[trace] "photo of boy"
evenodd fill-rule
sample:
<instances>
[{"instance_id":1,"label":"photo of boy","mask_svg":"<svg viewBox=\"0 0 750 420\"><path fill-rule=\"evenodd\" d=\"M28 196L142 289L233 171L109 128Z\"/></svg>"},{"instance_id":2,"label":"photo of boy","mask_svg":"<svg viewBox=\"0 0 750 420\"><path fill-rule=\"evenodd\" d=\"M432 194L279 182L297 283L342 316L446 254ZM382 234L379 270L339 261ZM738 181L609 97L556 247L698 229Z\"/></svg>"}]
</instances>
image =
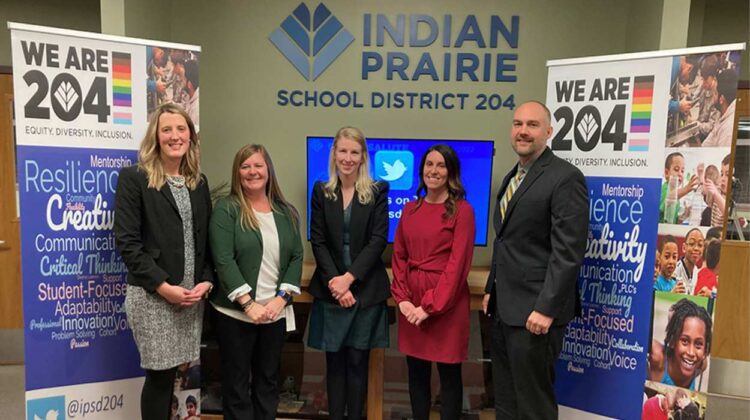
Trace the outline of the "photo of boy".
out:
<instances>
[{"instance_id":1,"label":"photo of boy","mask_svg":"<svg viewBox=\"0 0 750 420\"><path fill-rule=\"evenodd\" d=\"M703 212L701 219L701 226L711 226L714 215L721 211L723 214L723 211L719 210L719 204L715 198L713 193L709 192L711 189L711 185L720 185L720 173L717 167L711 164L706 167L700 182L704 200L707 206ZM717 188L713 188L714 191Z\"/></svg>"},{"instance_id":2,"label":"photo of boy","mask_svg":"<svg viewBox=\"0 0 750 420\"><path fill-rule=\"evenodd\" d=\"M703 265L703 255L705 243L704 236L700 228L694 227L686 233L685 240L682 245L682 256L677 263L674 273L674 277L686 286L681 293L692 294L697 281L698 273Z\"/></svg>"},{"instance_id":3,"label":"photo of boy","mask_svg":"<svg viewBox=\"0 0 750 420\"><path fill-rule=\"evenodd\" d=\"M183 420L200 420L200 416L198 414L198 406L196 397L192 395L188 395L185 402L186 409L187 413Z\"/></svg>"},{"instance_id":4,"label":"photo of boy","mask_svg":"<svg viewBox=\"0 0 750 420\"><path fill-rule=\"evenodd\" d=\"M678 259L678 246L674 237L670 235L666 235L661 240L658 247L657 256L659 267L659 272L654 283L654 289L658 291L663 291L677 293L685 293L685 286L683 282L679 282L674 276L674 273Z\"/></svg>"},{"instance_id":5,"label":"photo of boy","mask_svg":"<svg viewBox=\"0 0 750 420\"><path fill-rule=\"evenodd\" d=\"M680 201L683 197L699 186L699 179L697 175L693 175L687 183L683 186L685 171L685 159L682 153L678 152L668 154L665 160L664 173L664 182L662 186L660 201L660 219L661 223L680 224L689 216L689 211L683 211Z\"/></svg>"},{"instance_id":6,"label":"photo of boy","mask_svg":"<svg viewBox=\"0 0 750 420\"><path fill-rule=\"evenodd\" d=\"M724 222L724 217L726 202L726 198L729 175L729 166L731 159L731 154L727 154L721 162L721 171L712 165L708 165L713 167L712 175L709 179L707 172L703 184L703 189L706 203L711 208L710 219L710 226L722 226ZM708 172L708 168L705 170Z\"/></svg>"}]
</instances>

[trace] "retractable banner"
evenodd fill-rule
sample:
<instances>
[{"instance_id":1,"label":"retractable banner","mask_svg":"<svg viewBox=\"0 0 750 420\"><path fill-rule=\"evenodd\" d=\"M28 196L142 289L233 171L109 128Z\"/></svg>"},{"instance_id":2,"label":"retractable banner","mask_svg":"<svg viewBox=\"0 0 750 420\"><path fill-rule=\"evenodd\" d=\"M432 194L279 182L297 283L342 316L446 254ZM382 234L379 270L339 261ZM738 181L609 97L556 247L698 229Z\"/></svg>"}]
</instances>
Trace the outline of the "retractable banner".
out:
<instances>
[{"instance_id":1,"label":"retractable banner","mask_svg":"<svg viewBox=\"0 0 750 420\"><path fill-rule=\"evenodd\" d=\"M127 419L140 417L139 400L143 377L138 354L125 314L126 268L115 248L113 231L115 190L120 169L137 163L137 149L147 129L149 113L162 102L179 102L197 119L197 96L185 90L185 77L179 66L192 59L197 64L199 47L163 43L14 23L10 23L13 63L17 173L21 222L21 246L25 348L27 419Z\"/></svg>"},{"instance_id":2,"label":"retractable banner","mask_svg":"<svg viewBox=\"0 0 750 420\"><path fill-rule=\"evenodd\" d=\"M713 305L717 295L720 229L726 219L724 213L728 172L734 128L734 108L739 70L739 55L744 43L680 50L550 61L546 101L551 111L554 131L549 147L559 156L579 167L587 178L590 198L589 238L578 280L583 312L568 327L557 368L557 391L560 404L603 416L619 418L670 418L678 410L691 411L702 418L705 413Z\"/></svg>"}]
</instances>

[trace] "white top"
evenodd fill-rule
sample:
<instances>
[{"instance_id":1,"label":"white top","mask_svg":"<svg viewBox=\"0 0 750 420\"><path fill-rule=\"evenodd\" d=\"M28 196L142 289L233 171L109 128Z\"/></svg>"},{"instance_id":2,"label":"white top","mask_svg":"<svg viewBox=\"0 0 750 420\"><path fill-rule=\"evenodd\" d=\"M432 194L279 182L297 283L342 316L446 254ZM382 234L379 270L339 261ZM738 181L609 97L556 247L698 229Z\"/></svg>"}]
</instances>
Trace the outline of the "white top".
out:
<instances>
[{"instance_id":1,"label":"white top","mask_svg":"<svg viewBox=\"0 0 750 420\"><path fill-rule=\"evenodd\" d=\"M264 305L275 297L277 283L279 279L280 255L280 246L278 234L273 212L260 212L254 209L255 214L259 222L263 253L256 286L255 301ZM274 322L281 318L286 318L286 331L292 331L296 329L294 314L292 305L287 305L280 313L277 319L265 323ZM245 313L239 310L224 308L217 305L212 305L223 314L244 322L253 323ZM229 293L228 298L234 302L239 296L249 293L252 289L249 285L245 284Z\"/></svg>"},{"instance_id":2,"label":"white top","mask_svg":"<svg viewBox=\"0 0 750 420\"><path fill-rule=\"evenodd\" d=\"M716 123L711 131L702 144L702 147L730 147L732 142L733 135L735 127L734 122L735 118L736 98L729 106L725 112Z\"/></svg>"},{"instance_id":3,"label":"white top","mask_svg":"<svg viewBox=\"0 0 750 420\"><path fill-rule=\"evenodd\" d=\"M276 288L279 276L280 258L279 241L278 232L272 212L264 213L254 211L259 223L260 232L263 243L263 253L256 288L255 297L257 301L269 300L275 296L276 292Z\"/></svg>"},{"instance_id":4,"label":"white top","mask_svg":"<svg viewBox=\"0 0 750 420\"><path fill-rule=\"evenodd\" d=\"M674 274L673 275L678 281L682 281L685 285L686 290L684 294L691 295L694 293L694 288L697 282L698 273L700 268L694 265L692 272L689 276L685 266L684 257L677 262Z\"/></svg>"}]
</instances>

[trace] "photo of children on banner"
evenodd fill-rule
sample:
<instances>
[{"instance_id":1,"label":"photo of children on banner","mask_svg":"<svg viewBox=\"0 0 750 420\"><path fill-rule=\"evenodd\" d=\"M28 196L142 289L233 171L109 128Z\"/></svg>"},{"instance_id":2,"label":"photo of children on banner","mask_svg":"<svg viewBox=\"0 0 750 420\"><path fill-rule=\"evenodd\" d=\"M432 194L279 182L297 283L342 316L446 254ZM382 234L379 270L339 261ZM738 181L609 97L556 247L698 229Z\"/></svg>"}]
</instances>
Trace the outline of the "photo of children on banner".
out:
<instances>
[{"instance_id":1,"label":"photo of children on banner","mask_svg":"<svg viewBox=\"0 0 750 420\"><path fill-rule=\"evenodd\" d=\"M645 395L641 420L666 420L670 419L674 420L678 419L683 420L700 420L704 419L706 408L706 396L695 392L658 383L647 381L644 391Z\"/></svg>"},{"instance_id":2,"label":"photo of children on banner","mask_svg":"<svg viewBox=\"0 0 750 420\"><path fill-rule=\"evenodd\" d=\"M664 180L662 185L660 201L660 223L694 226L722 226L724 221L725 206L731 156L729 148L713 148L709 149L667 149L664 167Z\"/></svg>"},{"instance_id":3,"label":"photo of children on banner","mask_svg":"<svg viewBox=\"0 0 750 420\"><path fill-rule=\"evenodd\" d=\"M702 228L694 227L688 230L684 238L668 234L658 236L657 245L653 288L658 291L707 297L716 297L718 286L718 277L721 242L721 229L717 227L708 228L704 234Z\"/></svg>"},{"instance_id":4,"label":"photo of children on banner","mask_svg":"<svg viewBox=\"0 0 750 420\"><path fill-rule=\"evenodd\" d=\"M181 391L195 389L200 389L200 363L199 359L194 361L178 366L175 379L175 391Z\"/></svg>"},{"instance_id":5,"label":"photo of children on banner","mask_svg":"<svg viewBox=\"0 0 750 420\"><path fill-rule=\"evenodd\" d=\"M170 414L169 416L169 420L181 420L181 418L179 414L179 400L177 396L173 395L172 397Z\"/></svg>"},{"instance_id":6,"label":"photo of children on banner","mask_svg":"<svg viewBox=\"0 0 750 420\"><path fill-rule=\"evenodd\" d=\"M200 413L201 413L199 400L200 394L200 389L193 389L186 391L176 391L172 398L171 408L169 416L169 420L200 420Z\"/></svg>"},{"instance_id":7,"label":"photo of children on banner","mask_svg":"<svg viewBox=\"0 0 750 420\"><path fill-rule=\"evenodd\" d=\"M147 50L147 110L149 118L154 110L160 105L167 103L173 103L181 106L190 116L197 129L199 125L198 104L198 62L199 54L191 51L153 46L149 46Z\"/></svg>"},{"instance_id":8,"label":"photo of children on banner","mask_svg":"<svg viewBox=\"0 0 750 420\"><path fill-rule=\"evenodd\" d=\"M712 319L708 308L710 299L702 297L684 295L655 291L652 336L651 344L648 355L648 380L694 391L706 392L708 384L708 370L712 336Z\"/></svg>"},{"instance_id":9,"label":"photo of children on banner","mask_svg":"<svg viewBox=\"0 0 750 420\"><path fill-rule=\"evenodd\" d=\"M196 360L178 366L175 376L174 391L169 420L200 420L200 361Z\"/></svg>"},{"instance_id":10,"label":"photo of children on banner","mask_svg":"<svg viewBox=\"0 0 750 420\"><path fill-rule=\"evenodd\" d=\"M671 147L731 147L740 59L739 51L681 56L674 57L672 72L666 146Z\"/></svg>"}]
</instances>

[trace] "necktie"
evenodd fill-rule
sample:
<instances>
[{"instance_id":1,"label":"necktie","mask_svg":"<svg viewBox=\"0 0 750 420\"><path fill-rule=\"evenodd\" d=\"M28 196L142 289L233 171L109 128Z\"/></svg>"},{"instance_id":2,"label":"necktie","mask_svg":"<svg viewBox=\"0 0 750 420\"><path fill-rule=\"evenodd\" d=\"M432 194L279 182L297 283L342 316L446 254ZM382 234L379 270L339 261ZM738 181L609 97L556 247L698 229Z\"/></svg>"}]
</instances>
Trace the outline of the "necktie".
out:
<instances>
[{"instance_id":1,"label":"necktie","mask_svg":"<svg viewBox=\"0 0 750 420\"><path fill-rule=\"evenodd\" d=\"M507 206L518 187L525 174L525 169L519 168L516 175L512 178L502 198L500 203L500 207L501 221L504 221L506 212Z\"/></svg>"}]
</instances>

